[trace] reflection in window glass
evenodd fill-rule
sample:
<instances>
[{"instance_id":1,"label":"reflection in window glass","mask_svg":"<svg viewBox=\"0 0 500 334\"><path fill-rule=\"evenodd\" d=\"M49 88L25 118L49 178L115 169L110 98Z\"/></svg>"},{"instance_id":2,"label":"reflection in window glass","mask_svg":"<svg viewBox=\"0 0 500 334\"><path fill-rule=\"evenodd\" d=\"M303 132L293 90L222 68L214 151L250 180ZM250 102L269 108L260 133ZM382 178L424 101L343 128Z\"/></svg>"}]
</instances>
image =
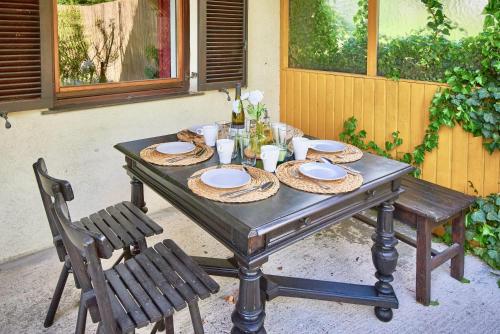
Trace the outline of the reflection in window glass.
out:
<instances>
[{"instance_id":1,"label":"reflection in window glass","mask_svg":"<svg viewBox=\"0 0 500 334\"><path fill-rule=\"evenodd\" d=\"M59 70L61 86L74 86L156 79L176 78L177 74L176 25L176 0L58 0L57 12L58 16L58 36Z\"/></svg>"},{"instance_id":2,"label":"reflection in window glass","mask_svg":"<svg viewBox=\"0 0 500 334\"><path fill-rule=\"evenodd\" d=\"M289 7L290 12L289 25L289 67L366 74L367 34L367 0L354 1L350 0L290 0Z\"/></svg>"},{"instance_id":3,"label":"reflection in window glass","mask_svg":"<svg viewBox=\"0 0 500 334\"><path fill-rule=\"evenodd\" d=\"M481 14L488 0L442 0L443 12L450 21L452 28L448 34L438 34L426 25L433 20L422 1L418 0L380 0L379 23L378 74L386 77L433 81L442 81L446 70L452 69L457 66L476 68L481 60L479 46L476 37L482 30L484 18Z\"/></svg>"}]
</instances>

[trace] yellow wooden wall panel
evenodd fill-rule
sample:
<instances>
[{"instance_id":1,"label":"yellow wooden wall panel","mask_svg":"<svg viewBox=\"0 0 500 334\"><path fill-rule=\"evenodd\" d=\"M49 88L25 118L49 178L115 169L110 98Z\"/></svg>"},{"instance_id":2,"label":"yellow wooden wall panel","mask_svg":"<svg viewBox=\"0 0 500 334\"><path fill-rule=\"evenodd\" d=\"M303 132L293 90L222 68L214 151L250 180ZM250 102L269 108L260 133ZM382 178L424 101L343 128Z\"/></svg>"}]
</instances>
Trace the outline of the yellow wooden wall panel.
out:
<instances>
[{"instance_id":1,"label":"yellow wooden wall panel","mask_svg":"<svg viewBox=\"0 0 500 334\"><path fill-rule=\"evenodd\" d=\"M354 79L353 112L353 116L357 119L358 123L358 129L363 129L363 98L362 100L364 86L363 83L364 82L362 78L356 78Z\"/></svg>"},{"instance_id":2,"label":"yellow wooden wall panel","mask_svg":"<svg viewBox=\"0 0 500 334\"><path fill-rule=\"evenodd\" d=\"M326 123L325 125L326 119L326 104L327 98L326 75L319 74L317 80L317 94L318 112L317 110L318 115L316 120L317 122L317 137L324 139L325 137Z\"/></svg>"},{"instance_id":3,"label":"yellow wooden wall panel","mask_svg":"<svg viewBox=\"0 0 500 334\"><path fill-rule=\"evenodd\" d=\"M339 136L342 131L343 127L344 118L343 114L344 104L344 77L336 76L335 81L335 85L334 106L335 110L334 117L334 138L339 140Z\"/></svg>"},{"instance_id":4,"label":"yellow wooden wall panel","mask_svg":"<svg viewBox=\"0 0 500 334\"><path fill-rule=\"evenodd\" d=\"M287 72L282 70L280 73L280 97L279 95L280 103L279 109L280 111L279 116L281 122L285 122L286 124L287 114L287 105L286 101L287 97L290 94L287 94Z\"/></svg>"},{"instance_id":5,"label":"yellow wooden wall panel","mask_svg":"<svg viewBox=\"0 0 500 334\"><path fill-rule=\"evenodd\" d=\"M293 97L294 95L293 123L292 125L299 128L301 127L301 88L302 90L301 73L298 71L292 73L294 73L294 82Z\"/></svg>"},{"instance_id":6,"label":"yellow wooden wall panel","mask_svg":"<svg viewBox=\"0 0 500 334\"><path fill-rule=\"evenodd\" d=\"M468 172L468 135L461 127L457 125L452 131L453 135L452 140L452 152L453 152L451 161L452 169L450 172L451 176L451 188L462 192L466 193L468 188L467 180Z\"/></svg>"},{"instance_id":7,"label":"yellow wooden wall panel","mask_svg":"<svg viewBox=\"0 0 500 334\"><path fill-rule=\"evenodd\" d=\"M470 181L475 189L481 194L483 193L484 179L484 154L481 137L474 137L469 134L468 143L469 147L468 152L468 181ZM468 192L470 194L474 194L473 188L469 187Z\"/></svg>"},{"instance_id":8,"label":"yellow wooden wall panel","mask_svg":"<svg viewBox=\"0 0 500 334\"><path fill-rule=\"evenodd\" d=\"M404 153L409 152L411 149L410 142L411 138L410 127L410 116L411 94L411 84L404 82L400 82L398 90L398 130L400 131L400 135L403 139L403 143L400 147L399 152Z\"/></svg>"},{"instance_id":9,"label":"yellow wooden wall panel","mask_svg":"<svg viewBox=\"0 0 500 334\"><path fill-rule=\"evenodd\" d=\"M333 75L328 75L326 79L326 97L327 95L326 103L326 107L325 138L330 139L334 139L334 116L335 112L334 105L335 83L335 79Z\"/></svg>"},{"instance_id":10,"label":"yellow wooden wall panel","mask_svg":"<svg viewBox=\"0 0 500 334\"><path fill-rule=\"evenodd\" d=\"M300 112L300 121L298 125L305 132L303 133L309 134L309 81L310 77L309 73L301 73L301 90L298 92L301 97Z\"/></svg>"},{"instance_id":11,"label":"yellow wooden wall panel","mask_svg":"<svg viewBox=\"0 0 500 334\"><path fill-rule=\"evenodd\" d=\"M350 77L345 77L344 82L344 112L343 110L344 121L348 119L354 115L354 78Z\"/></svg>"},{"instance_id":12,"label":"yellow wooden wall panel","mask_svg":"<svg viewBox=\"0 0 500 334\"><path fill-rule=\"evenodd\" d=\"M355 75L291 69L282 69L282 84L280 101L282 113L281 120L321 138L335 139L343 129L343 122L353 115L358 121L358 130L365 129L370 139L374 138L379 145L383 145L385 140L391 140L390 134L399 129L403 144L398 151L398 157L407 152L412 152L415 146L421 143L428 122L428 109L435 91L441 86L436 84L402 80L398 82L381 78L368 78ZM473 193L472 188L468 186L468 181L472 182L482 196L499 190L500 172L500 152L490 156L482 146L482 139L473 137L462 130L459 125L453 129L444 129L440 131L440 140L438 149L426 154L423 169L424 179L464 192Z\"/></svg>"},{"instance_id":13,"label":"yellow wooden wall panel","mask_svg":"<svg viewBox=\"0 0 500 334\"><path fill-rule=\"evenodd\" d=\"M294 117L293 119L294 111L294 76L293 72L287 71L286 72L286 91L285 93L286 95L284 100L286 100L286 106L285 104L286 112L285 117L280 117L283 122L290 124L294 123ZM281 87L284 87L283 83L281 83ZM280 94L284 94L282 90Z\"/></svg>"},{"instance_id":14,"label":"yellow wooden wall panel","mask_svg":"<svg viewBox=\"0 0 500 334\"><path fill-rule=\"evenodd\" d=\"M385 140L391 140L391 133L398 130L398 88L399 86L397 82L393 81L387 81L386 84L386 135Z\"/></svg>"},{"instance_id":15,"label":"yellow wooden wall panel","mask_svg":"<svg viewBox=\"0 0 500 334\"><path fill-rule=\"evenodd\" d=\"M386 82L382 80L375 80L374 105L374 140L379 146L384 147L386 138L386 124L387 126L386 117ZM389 131L393 131L390 128Z\"/></svg>"},{"instance_id":16,"label":"yellow wooden wall panel","mask_svg":"<svg viewBox=\"0 0 500 334\"><path fill-rule=\"evenodd\" d=\"M374 115L375 105L374 107L375 101L375 85L373 79L366 79L364 83L363 104L363 122L364 128L367 132L367 140L374 140Z\"/></svg>"},{"instance_id":17,"label":"yellow wooden wall panel","mask_svg":"<svg viewBox=\"0 0 500 334\"><path fill-rule=\"evenodd\" d=\"M318 89L317 84L317 80L318 74L310 74L309 85L309 134L313 136L317 137L318 130L317 126L318 108L317 99Z\"/></svg>"},{"instance_id":18,"label":"yellow wooden wall panel","mask_svg":"<svg viewBox=\"0 0 500 334\"><path fill-rule=\"evenodd\" d=\"M436 182L437 155L437 151L436 149L431 152L426 153L425 159L424 163L422 167L422 175L423 179L432 182ZM429 106L432 100L435 90L431 87L425 87L424 96L424 105ZM429 124L429 117L428 119L429 112L425 110L425 117L423 121L423 128L425 129Z\"/></svg>"}]
</instances>

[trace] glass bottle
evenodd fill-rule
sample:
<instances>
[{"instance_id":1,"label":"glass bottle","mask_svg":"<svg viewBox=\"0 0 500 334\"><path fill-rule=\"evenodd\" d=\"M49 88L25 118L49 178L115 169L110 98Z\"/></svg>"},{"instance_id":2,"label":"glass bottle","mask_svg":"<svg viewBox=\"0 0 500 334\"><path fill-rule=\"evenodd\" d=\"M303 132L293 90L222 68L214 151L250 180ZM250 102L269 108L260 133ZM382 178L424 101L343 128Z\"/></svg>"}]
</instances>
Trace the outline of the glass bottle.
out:
<instances>
[{"instance_id":1,"label":"glass bottle","mask_svg":"<svg viewBox=\"0 0 500 334\"><path fill-rule=\"evenodd\" d=\"M241 100L241 85L239 82L236 86L236 88L235 103L237 100L238 106L237 110L236 112L234 107L232 113L232 128L239 129L243 129L245 126L245 115L243 106L243 102Z\"/></svg>"}]
</instances>

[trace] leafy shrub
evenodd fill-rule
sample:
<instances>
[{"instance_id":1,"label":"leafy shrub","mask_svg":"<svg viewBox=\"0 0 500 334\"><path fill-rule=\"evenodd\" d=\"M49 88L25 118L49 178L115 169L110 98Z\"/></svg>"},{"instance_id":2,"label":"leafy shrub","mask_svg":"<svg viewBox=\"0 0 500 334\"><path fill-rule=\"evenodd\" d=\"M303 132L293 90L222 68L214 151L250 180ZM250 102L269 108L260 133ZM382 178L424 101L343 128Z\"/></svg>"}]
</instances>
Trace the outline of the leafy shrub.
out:
<instances>
[{"instance_id":1,"label":"leafy shrub","mask_svg":"<svg viewBox=\"0 0 500 334\"><path fill-rule=\"evenodd\" d=\"M89 59L88 50L90 46L85 37L82 19L79 11L74 7L69 7L59 11L58 16L58 31L59 69L61 81L63 85L69 85L85 83L92 83L95 72L95 68L93 64Z\"/></svg>"},{"instance_id":2,"label":"leafy shrub","mask_svg":"<svg viewBox=\"0 0 500 334\"><path fill-rule=\"evenodd\" d=\"M309 1L297 0L290 0L290 16L293 22L290 24L289 41L289 52L290 66L295 67L301 67L313 69L326 70L331 69L336 54L338 53L340 46L339 42L346 33L345 29L339 17L324 0L313 0Z\"/></svg>"},{"instance_id":3,"label":"leafy shrub","mask_svg":"<svg viewBox=\"0 0 500 334\"><path fill-rule=\"evenodd\" d=\"M496 193L483 198L478 198L471 212L467 215L466 222L467 231L466 232L466 248L482 259L492 267L496 269L500 269L500 194Z\"/></svg>"}]
</instances>

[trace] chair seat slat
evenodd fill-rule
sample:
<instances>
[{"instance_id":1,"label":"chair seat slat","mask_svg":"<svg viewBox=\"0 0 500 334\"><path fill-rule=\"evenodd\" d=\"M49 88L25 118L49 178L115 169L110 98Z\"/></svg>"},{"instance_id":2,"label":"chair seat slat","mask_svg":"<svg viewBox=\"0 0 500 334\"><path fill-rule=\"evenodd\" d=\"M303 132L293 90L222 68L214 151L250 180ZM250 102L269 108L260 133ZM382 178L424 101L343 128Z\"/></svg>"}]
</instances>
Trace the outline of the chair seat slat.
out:
<instances>
[{"instance_id":1,"label":"chair seat slat","mask_svg":"<svg viewBox=\"0 0 500 334\"><path fill-rule=\"evenodd\" d=\"M126 260L125 264L129 270L140 283L144 289L160 311L164 318L173 315L174 311L172 306L166 298L158 289L155 284L145 271L142 269L135 259L131 259L127 261Z\"/></svg>"},{"instance_id":2,"label":"chair seat slat","mask_svg":"<svg viewBox=\"0 0 500 334\"><path fill-rule=\"evenodd\" d=\"M117 235L126 247L127 246L131 245L135 242L134 241L131 237L115 220L110 217L107 217L110 215L101 215L102 212L106 211L102 210L97 213L90 215L91 220L95 221L99 220L103 220Z\"/></svg>"},{"instance_id":3,"label":"chair seat slat","mask_svg":"<svg viewBox=\"0 0 500 334\"><path fill-rule=\"evenodd\" d=\"M134 258L141 267L148 275L152 279L156 285L160 290L166 297L174 307L177 311L183 309L187 305L184 299L172 286L165 277L147 257L143 254L139 254Z\"/></svg>"},{"instance_id":4,"label":"chair seat slat","mask_svg":"<svg viewBox=\"0 0 500 334\"><path fill-rule=\"evenodd\" d=\"M114 206L114 208L119 212L139 230L146 236L151 236L155 234L154 231L145 224L122 204L121 203Z\"/></svg>"},{"instance_id":5,"label":"chair seat slat","mask_svg":"<svg viewBox=\"0 0 500 334\"><path fill-rule=\"evenodd\" d=\"M213 293L217 293L219 290L219 286L216 281L211 278L199 265L178 246L173 240L168 239L163 241L163 244L167 246L183 263L191 272L195 274L200 281Z\"/></svg>"},{"instance_id":6,"label":"chair seat slat","mask_svg":"<svg viewBox=\"0 0 500 334\"><path fill-rule=\"evenodd\" d=\"M127 313L134 321L137 327L141 328L149 324L149 320L142 310L131 296L127 289L122 282L118 274L112 269L105 271L105 275L110 285L113 289L116 295L127 312Z\"/></svg>"},{"instance_id":7,"label":"chair seat slat","mask_svg":"<svg viewBox=\"0 0 500 334\"><path fill-rule=\"evenodd\" d=\"M110 299L112 308L113 310L113 314L122 332L126 333L134 331L135 325L133 321L129 317L110 288L108 286L108 295Z\"/></svg>"},{"instance_id":8,"label":"chair seat slat","mask_svg":"<svg viewBox=\"0 0 500 334\"><path fill-rule=\"evenodd\" d=\"M163 228L150 218L146 215L133 204L130 202L126 201L122 204L126 207L147 225L157 234L159 234L163 233Z\"/></svg>"},{"instance_id":9,"label":"chair seat slat","mask_svg":"<svg viewBox=\"0 0 500 334\"><path fill-rule=\"evenodd\" d=\"M133 225L117 210L113 207L107 207L106 210L109 216L116 221L133 237L134 241L138 241L144 239L144 235Z\"/></svg>"},{"instance_id":10,"label":"chair seat slat","mask_svg":"<svg viewBox=\"0 0 500 334\"><path fill-rule=\"evenodd\" d=\"M121 278L123 282L131 293L151 322L154 323L162 319L162 315L152 300L147 293L124 264L120 263L114 268Z\"/></svg>"},{"instance_id":11,"label":"chair seat slat","mask_svg":"<svg viewBox=\"0 0 500 334\"><path fill-rule=\"evenodd\" d=\"M165 260L164 258L151 248L149 248L143 252L154 264L161 272L165 276L169 282L184 298L187 302L193 301L197 299L197 297L189 285L186 284L177 274Z\"/></svg>"},{"instance_id":12,"label":"chair seat slat","mask_svg":"<svg viewBox=\"0 0 500 334\"><path fill-rule=\"evenodd\" d=\"M93 221L90 218L86 217L81 219L82 223L90 228L92 226L96 228L94 229L90 229L97 233L102 234L108 239L113 246L114 249L119 249L124 247L123 243L107 225L101 220L97 220Z\"/></svg>"},{"instance_id":13,"label":"chair seat slat","mask_svg":"<svg viewBox=\"0 0 500 334\"><path fill-rule=\"evenodd\" d=\"M155 250L159 253L182 278L202 299L209 297L210 293L208 290L188 268L178 259L175 256L170 249L168 249L163 243L159 243L154 246Z\"/></svg>"}]
</instances>

